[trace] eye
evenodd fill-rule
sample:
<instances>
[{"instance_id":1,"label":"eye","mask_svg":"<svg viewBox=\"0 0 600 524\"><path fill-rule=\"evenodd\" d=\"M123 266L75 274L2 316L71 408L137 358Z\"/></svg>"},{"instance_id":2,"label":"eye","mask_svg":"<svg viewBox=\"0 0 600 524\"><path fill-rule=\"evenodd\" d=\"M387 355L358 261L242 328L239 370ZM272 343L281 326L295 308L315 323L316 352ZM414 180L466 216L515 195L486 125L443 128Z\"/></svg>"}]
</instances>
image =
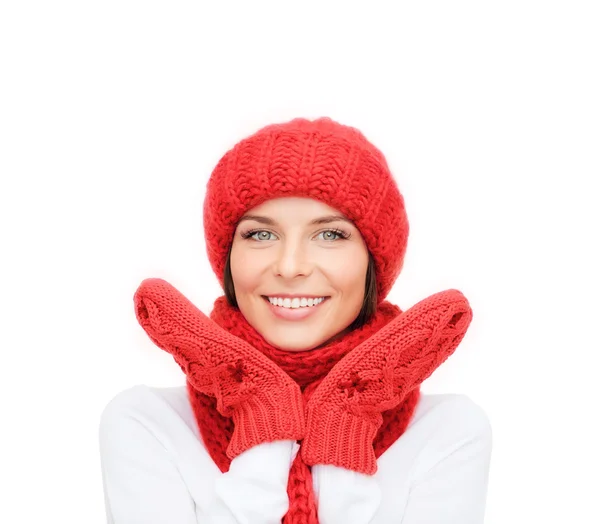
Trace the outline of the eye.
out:
<instances>
[{"instance_id":1,"label":"eye","mask_svg":"<svg viewBox=\"0 0 600 524\"><path fill-rule=\"evenodd\" d=\"M350 235L341 230L337 229L330 229L324 231L318 234L323 234L325 240L335 240L338 238L345 239L347 239ZM333 237L331 236L336 237L337 235L337 238L331 238Z\"/></svg>"},{"instance_id":2,"label":"eye","mask_svg":"<svg viewBox=\"0 0 600 524\"><path fill-rule=\"evenodd\" d=\"M268 231L264 230L251 230L240 235L245 239L253 237L258 233L265 233L269 235L273 234ZM260 239L265 240L269 240L267 239L269 238L265 239L264 236ZM255 240L259 240L258 238Z\"/></svg>"},{"instance_id":3,"label":"eye","mask_svg":"<svg viewBox=\"0 0 600 524\"><path fill-rule=\"evenodd\" d=\"M321 232L316 236L323 235L323 239L329 242L334 241L341 239L346 239L350 237L350 234L343 231L339 229L329 229ZM263 234L270 235L274 235L270 231L253 229L240 234L243 239L253 238L258 241L265 240L272 240ZM256 237L254 236L262 234L262 236Z\"/></svg>"}]
</instances>

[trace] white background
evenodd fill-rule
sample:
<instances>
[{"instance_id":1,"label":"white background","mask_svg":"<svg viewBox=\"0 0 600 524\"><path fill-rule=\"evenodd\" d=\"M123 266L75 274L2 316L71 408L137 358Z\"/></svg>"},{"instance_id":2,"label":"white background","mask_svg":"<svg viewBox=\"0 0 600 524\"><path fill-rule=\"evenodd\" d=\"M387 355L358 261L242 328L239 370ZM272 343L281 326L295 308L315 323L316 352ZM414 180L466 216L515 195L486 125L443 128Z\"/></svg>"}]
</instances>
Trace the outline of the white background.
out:
<instances>
[{"instance_id":1,"label":"white background","mask_svg":"<svg viewBox=\"0 0 600 524\"><path fill-rule=\"evenodd\" d=\"M302 116L312 118L325 115L358 128L384 152L405 198L411 229L404 269L387 299L405 309L433 292L458 287L469 299L475 314L469 332L456 353L422 386L425 393L465 393L487 411L495 434L485 523L599 522L598 388L599 240L598 182L600 175L600 20L598 2L563 1L279 2L34 2L3 1L0 8L0 177L2 363L0 370L2 417L0 472L3 481L0 522L105 523L97 435L101 409L117 392L140 383L156 386L182 385L185 378L171 357L153 345L134 318L133 294L144 277L166 278L207 313L222 292L206 258L201 212L206 181L221 155L236 142L266 124Z\"/></svg>"}]
</instances>

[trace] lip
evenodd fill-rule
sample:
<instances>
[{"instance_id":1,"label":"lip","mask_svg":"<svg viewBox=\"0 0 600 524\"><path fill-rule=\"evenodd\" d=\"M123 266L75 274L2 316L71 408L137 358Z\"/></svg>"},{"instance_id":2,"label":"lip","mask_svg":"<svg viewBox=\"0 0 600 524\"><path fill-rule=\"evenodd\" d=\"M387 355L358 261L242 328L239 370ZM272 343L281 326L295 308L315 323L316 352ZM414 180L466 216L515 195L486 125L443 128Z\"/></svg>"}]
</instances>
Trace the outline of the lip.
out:
<instances>
[{"instance_id":1,"label":"lip","mask_svg":"<svg viewBox=\"0 0 600 524\"><path fill-rule=\"evenodd\" d=\"M291 298L289 299L298 298L316 298L327 297L324 295L318 295L306 294L296 293L292 294L288 293L274 293L270 295L269 296L281 298Z\"/></svg>"},{"instance_id":2,"label":"lip","mask_svg":"<svg viewBox=\"0 0 600 524\"><path fill-rule=\"evenodd\" d=\"M328 297L316 306L308 307L303 307L292 309L272 305L264 295L263 298L273 315L284 320L302 320L312 315L324 305L328 301L330 297Z\"/></svg>"}]
</instances>

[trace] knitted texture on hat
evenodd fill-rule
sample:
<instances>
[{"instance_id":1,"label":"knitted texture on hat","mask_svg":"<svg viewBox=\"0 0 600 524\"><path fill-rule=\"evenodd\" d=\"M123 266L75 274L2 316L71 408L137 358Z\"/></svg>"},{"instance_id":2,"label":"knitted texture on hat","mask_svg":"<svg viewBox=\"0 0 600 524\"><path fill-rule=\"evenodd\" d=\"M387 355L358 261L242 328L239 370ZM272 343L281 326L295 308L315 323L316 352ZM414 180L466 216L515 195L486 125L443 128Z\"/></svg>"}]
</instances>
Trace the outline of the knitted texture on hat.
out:
<instances>
[{"instance_id":1,"label":"knitted texture on hat","mask_svg":"<svg viewBox=\"0 0 600 524\"><path fill-rule=\"evenodd\" d=\"M302 118L267 126L239 142L222 156L209 178L204 202L203 221L208 259L220 283L224 287L224 268L237 223L246 211L270 199L296 196L316 199L340 211L355 224L361 233L376 264L377 302L383 301L401 271L406 250L409 227L403 198L380 150L367 140L359 130L324 117L313 121Z\"/></svg>"}]
</instances>

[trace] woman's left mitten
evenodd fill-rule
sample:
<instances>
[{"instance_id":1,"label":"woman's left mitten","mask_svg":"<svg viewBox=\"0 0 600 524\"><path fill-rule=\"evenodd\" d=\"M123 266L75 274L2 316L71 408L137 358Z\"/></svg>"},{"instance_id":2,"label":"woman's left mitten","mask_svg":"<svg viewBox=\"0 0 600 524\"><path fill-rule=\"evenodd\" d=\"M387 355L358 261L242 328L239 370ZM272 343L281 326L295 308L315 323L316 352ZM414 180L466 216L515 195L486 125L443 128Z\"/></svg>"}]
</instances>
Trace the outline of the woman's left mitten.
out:
<instances>
[{"instance_id":1,"label":"woman's left mitten","mask_svg":"<svg viewBox=\"0 0 600 524\"><path fill-rule=\"evenodd\" d=\"M176 289L163 279L145 279L140 285L134 296L136 318L142 327L157 346L171 354L195 389L217 399L217 409L222 415L233 419L234 429L227 453L232 459L247 449L260 443L278 440L298 440L304 438L305 428L304 403L299 385L278 366L250 344L226 331L204 314Z\"/></svg>"},{"instance_id":2,"label":"woman's left mitten","mask_svg":"<svg viewBox=\"0 0 600 524\"><path fill-rule=\"evenodd\" d=\"M307 465L329 464L368 474L375 474L377 467L373 441L383 420L382 413L399 405L403 399L453 353L465 335L472 318L472 311L467 300L459 290L450 289L429 296L392 320L371 337L363 342L336 364L313 393L307 404L307 429L301 450L303 459Z\"/></svg>"}]
</instances>

